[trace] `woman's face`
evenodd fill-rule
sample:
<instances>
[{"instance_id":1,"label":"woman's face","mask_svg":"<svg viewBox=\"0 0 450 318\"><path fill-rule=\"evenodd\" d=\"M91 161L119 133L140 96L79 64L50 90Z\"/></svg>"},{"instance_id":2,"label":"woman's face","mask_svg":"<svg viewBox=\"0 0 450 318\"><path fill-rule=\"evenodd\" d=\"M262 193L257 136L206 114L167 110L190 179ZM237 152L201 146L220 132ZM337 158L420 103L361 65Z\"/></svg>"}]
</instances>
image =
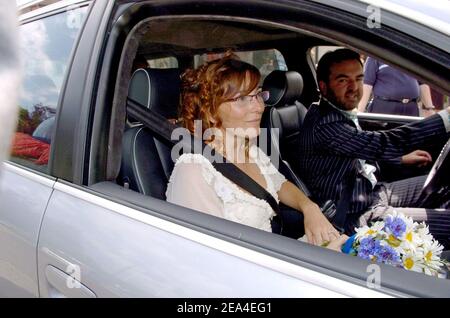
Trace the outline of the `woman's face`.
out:
<instances>
[{"instance_id":1,"label":"woman's face","mask_svg":"<svg viewBox=\"0 0 450 318\"><path fill-rule=\"evenodd\" d=\"M234 99L221 104L218 109L218 115L222 122L222 129L226 131L227 134L231 133L234 135L241 137L248 137L251 139L255 138L259 135L261 118L265 107L263 97L259 88L256 88L247 95L238 95L233 97Z\"/></svg>"}]
</instances>

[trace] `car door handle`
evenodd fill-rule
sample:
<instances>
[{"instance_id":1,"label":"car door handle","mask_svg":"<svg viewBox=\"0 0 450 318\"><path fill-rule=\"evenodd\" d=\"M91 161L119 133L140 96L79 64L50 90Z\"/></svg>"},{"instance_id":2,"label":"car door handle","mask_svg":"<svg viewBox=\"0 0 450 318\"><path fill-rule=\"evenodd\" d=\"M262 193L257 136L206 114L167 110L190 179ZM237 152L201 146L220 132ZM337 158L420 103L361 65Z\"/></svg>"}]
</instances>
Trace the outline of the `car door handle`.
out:
<instances>
[{"instance_id":1,"label":"car door handle","mask_svg":"<svg viewBox=\"0 0 450 318\"><path fill-rule=\"evenodd\" d=\"M71 276L57 268L51 265L47 265L45 272L46 279L49 286L49 297L54 298L63 298L67 297L74 298L96 298L95 293L85 286L80 282Z\"/></svg>"}]
</instances>

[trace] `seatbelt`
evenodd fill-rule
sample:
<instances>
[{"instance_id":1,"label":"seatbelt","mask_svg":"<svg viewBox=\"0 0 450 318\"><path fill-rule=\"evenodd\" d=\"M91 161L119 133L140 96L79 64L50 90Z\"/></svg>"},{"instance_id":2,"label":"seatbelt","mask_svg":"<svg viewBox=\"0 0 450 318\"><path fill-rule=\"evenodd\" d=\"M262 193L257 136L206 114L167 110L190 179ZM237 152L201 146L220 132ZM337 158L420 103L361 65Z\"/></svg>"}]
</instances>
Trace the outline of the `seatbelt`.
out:
<instances>
[{"instance_id":1,"label":"seatbelt","mask_svg":"<svg viewBox=\"0 0 450 318\"><path fill-rule=\"evenodd\" d=\"M279 214L279 205L271 194L249 176L232 163L228 162L222 163L212 162L213 166L226 177L231 181L238 185L242 188L246 190L256 197L264 200L269 204L276 214Z\"/></svg>"},{"instance_id":2,"label":"seatbelt","mask_svg":"<svg viewBox=\"0 0 450 318\"><path fill-rule=\"evenodd\" d=\"M203 153L209 153L216 158L218 162L211 160L212 165L228 179L258 198L266 201L277 214L279 214L279 205L271 194L244 172L235 165L224 158L213 149L209 152L203 150ZM165 140L173 144L179 142L171 139L171 134L173 129L181 127L171 123L164 117L148 108L136 101L130 98L127 98L127 114L140 121L145 126ZM190 142L182 149L189 148L194 153L195 149ZM202 141L197 141L202 143L202 150L209 146ZM191 137L195 140L194 136Z\"/></svg>"},{"instance_id":3,"label":"seatbelt","mask_svg":"<svg viewBox=\"0 0 450 318\"><path fill-rule=\"evenodd\" d=\"M357 175L356 164L358 159L355 159L348 174L345 182L344 187L341 193L341 197L336 207L336 214L332 217L331 222L333 225L341 234L345 232L345 228L344 228L347 215L349 209L354 186L356 181Z\"/></svg>"},{"instance_id":4,"label":"seatbelt","mask_svg":"<svg viewBox=\"0 0 450 318\"><path fill-rule=\"evenodd\" d=\"M173 129L180 127L171 123L163 116L157 113L146 107L140 103L128 97L127 100L127 111L128 115L134 118L139 121L145 126L155 133L160 137L169 142L175 145L175 141L171 140L171 136Z\"/></svg>"}]
</instances>

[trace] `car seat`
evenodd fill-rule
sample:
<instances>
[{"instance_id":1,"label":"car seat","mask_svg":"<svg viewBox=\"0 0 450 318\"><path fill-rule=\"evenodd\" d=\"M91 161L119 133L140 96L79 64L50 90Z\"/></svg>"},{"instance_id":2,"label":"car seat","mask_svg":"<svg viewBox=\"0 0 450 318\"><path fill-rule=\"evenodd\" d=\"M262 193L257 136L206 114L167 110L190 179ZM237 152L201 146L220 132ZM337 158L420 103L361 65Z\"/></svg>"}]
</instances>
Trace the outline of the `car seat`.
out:
<instances>
[{"instance_id":1,"label":"car seat","mask_svg":"<svg viewBox=\"0 0 450 318\"><path fill-rule=\"evenodd\" d=\"M124 131L121 167L117 182L128 188L146 195L165 200L165 194L168 181L174 167L174 163L171 157L172 144L168 141L161 138L147 128L131 119L133 124ZM133 74L129 85L128 98L138 102L168 119L177 118L177 112L179 103L180 85L180 69L137 69Z\"/></svg>"}]
</instances>

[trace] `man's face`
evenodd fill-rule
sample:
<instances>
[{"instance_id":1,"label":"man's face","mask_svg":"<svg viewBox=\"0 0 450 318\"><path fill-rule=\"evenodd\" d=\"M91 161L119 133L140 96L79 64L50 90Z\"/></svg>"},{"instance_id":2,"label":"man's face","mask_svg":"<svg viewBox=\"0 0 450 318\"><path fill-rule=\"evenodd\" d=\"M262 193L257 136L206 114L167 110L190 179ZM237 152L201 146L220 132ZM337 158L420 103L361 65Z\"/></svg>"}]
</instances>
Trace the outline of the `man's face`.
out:
<instances>
[{"instance_id":1,"label":"man's face","mask_svg":"<svg viewBox=\"0 0 450 318\"><path fill-rule=\"evenodd\" d=\"M331 65L328 84L322 81L319 84L322 94L331 102L343 110L351 110L357 107L362 96L363 88L363 69L359 61L353 60L348 60L333 64Z\"/></svg>"}]
</instances>

